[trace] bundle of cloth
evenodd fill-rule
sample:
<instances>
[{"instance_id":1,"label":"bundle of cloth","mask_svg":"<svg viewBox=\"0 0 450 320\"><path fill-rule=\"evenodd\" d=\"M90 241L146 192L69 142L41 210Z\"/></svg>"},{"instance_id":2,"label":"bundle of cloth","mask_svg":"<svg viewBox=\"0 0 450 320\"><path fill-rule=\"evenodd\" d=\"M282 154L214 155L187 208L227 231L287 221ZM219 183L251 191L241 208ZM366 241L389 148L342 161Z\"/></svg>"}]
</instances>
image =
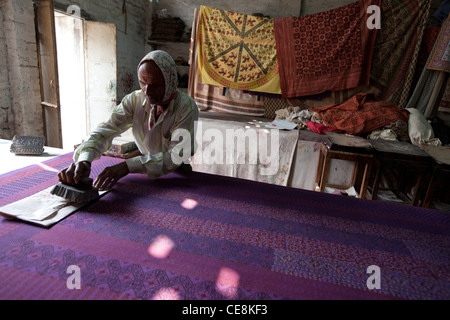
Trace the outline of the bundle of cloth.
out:
<instances>
[{"instance_id":1,"label":"bundle of cloth","mask_svg":"<svg viewBox=\"0 0 450 320\"><path fill-rule=\"evenodd\" d=\"M286 120L297 124L297 129L304 129L308 128L314 132L323 134L329 131L338 132L353 135L364 135L369 139L375 139L396 140L410 142L418 146L425 144L429 144L437 146L441 145L441 141L434 136L433 129L430 124L419 110L413 108L403 109L392 103L376 99L372 94L362 93L358 93L343 103L305 109L298 107L290 107L276 111L276 119Z\"/></svg>"},{"instance_id":2,"label":"bundle of cloth","mask_svg":"<svg viewBox=\"0 0 450 320\"><path fill-rule=\"evenodd\" d=\"M275 111L276 116L275 119L280 120L284 120L297 124L296 129L304 129L308 127L308 123L315 123L320 125L325 126L322 120L318 114L314 112L309 109L303 109L297 106L289 106L288 108L280 109Z\"/></svg>"}]
</instances>

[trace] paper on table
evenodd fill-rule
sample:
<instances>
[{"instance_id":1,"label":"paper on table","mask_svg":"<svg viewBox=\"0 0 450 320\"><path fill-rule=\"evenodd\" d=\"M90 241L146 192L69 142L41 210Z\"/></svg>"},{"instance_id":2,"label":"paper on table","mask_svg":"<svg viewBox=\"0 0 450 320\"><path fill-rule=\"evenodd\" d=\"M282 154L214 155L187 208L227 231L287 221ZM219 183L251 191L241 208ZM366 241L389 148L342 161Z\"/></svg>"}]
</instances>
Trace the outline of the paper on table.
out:
<instances>
[{"instance_id":1,"label":"paper on table","mask_svg":"<svg viewBox=\"0 0 450 320\"><path fill-rule=\"evenodd\" d=\"M0 208L0 215L10 219L18 219L31 222L43 226L49 226L61 220L88 203L76 203L58 196L50 193L53 186L42 191L25 198L4 206ZM99 191L100 196L109 191Z\"/></svg>"},{"instance_id":2,"label":"paper on table","mask_svg":"<svg viewBox=\"0 0 450 320\"><path fill-rule=\"evenodd\" d=\"M446 146L438 146L426 145L422 145L421 148L425 151L433 158L437 161L444 164L450 165L450 148Z\"/></svg>"},{"instance_id":3,"label":"paper on table","mask_svg":"<svg viewBox=\"0 0 450 320\"><path fill-rule=\"evenodd\" d=\"M371 149L372 147L371 143L368 140L358 136L350 135L341 133L331 132L327 131L326 134L329 138L333 144L338 144L336 145L358 148L366 148Z\"/></svg>"},{"instance_id":4,"label":"paper on table","mask_svg":"<svg viewBox=\"0 0 450 320\"><path fill-rule=\"evenodd\" d=\"M277 119L267 125L266 126L267 128L285 130L291 130L296 128L297 124L285 120L281 120Z\"/></svg>"}]
</instances>

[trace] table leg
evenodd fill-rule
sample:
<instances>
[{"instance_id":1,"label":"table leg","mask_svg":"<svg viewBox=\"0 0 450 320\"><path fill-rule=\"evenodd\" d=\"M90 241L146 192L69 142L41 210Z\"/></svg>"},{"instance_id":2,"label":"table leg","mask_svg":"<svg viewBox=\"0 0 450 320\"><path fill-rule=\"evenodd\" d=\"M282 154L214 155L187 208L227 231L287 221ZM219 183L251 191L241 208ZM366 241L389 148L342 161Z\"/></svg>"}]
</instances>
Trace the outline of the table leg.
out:
<instances>
[{"instance_id":1,"label":"table leg","mask_svg":"<svg viewBox=\"0 0 450 320\"><path fill-rule=\"evenodd\" d=\"M320 188L320 192L324 192L327 180L328 172L329 171L330 157L329 152L327 152L325 156L322 173L321 178Z\"/></svg>"},{"instance_id":2,"label":"table leg","mask_svg":"<svg viewBox=\"0 0 450 320\"><path fill-rule=\"evenodd\" d=\"M413 196L411 200L413 206L417 206L420 199L420 187L423 175L423 172L421 172L418 177L415 186L415 191Z\"/></svg>"},{"instance_id":3,"label":"table leg","mask_svg":"<svg viewBox=\"0 0 450 320\"><path fill-rule=\"evenodd\" d=\"M432 200L432 196L438 181L437 180L437 171L439 171L435 168L434 167L428 186L424 199L422 207L429 208L430 205Z\"/></svg>"},{"instance_id":4,"label":"table leg","mask_svg":"<svg viewBox=\"0 0 450 320\"><path fill-rule=\"evenodd\" d=\"M378 164L376 172L374 182L372 190L372 200L377 200L377 196L379 189L379 185L381 180L382 174L382 169L381 164Z\"/></svg>"},{"instance_id":5,"label":"table leg","mask_svg":"<svg viewBox=\"0 0 450 320\"><path fill-rule=\"evenodd\" d=\"M366 162L365 165L363 177L361 183L360 193L359 197L363 199L366 198L367 190L367 186L371 170L371 168L372 164L370 162Z\"/></svg>"},{"instance_id":6,"label":"table leg","mask_svg":"<svg viewBox=\"0 0 450 320\"><path fill-rule=\"evenodd\" d=\"M321 147L319 151L319 156L317 169L315 181L314 190L320 189L322 172L323 170L324 155Z\"/></svg>"}]
</instances>

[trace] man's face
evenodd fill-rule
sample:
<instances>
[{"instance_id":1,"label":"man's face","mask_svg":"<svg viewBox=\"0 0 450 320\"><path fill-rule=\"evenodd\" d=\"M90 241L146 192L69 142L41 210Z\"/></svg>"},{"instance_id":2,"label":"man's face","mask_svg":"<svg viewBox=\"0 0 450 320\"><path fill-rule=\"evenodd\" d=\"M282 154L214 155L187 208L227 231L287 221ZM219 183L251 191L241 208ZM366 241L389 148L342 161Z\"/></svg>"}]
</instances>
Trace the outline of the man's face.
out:
<instances>
[{"instance_id":1,"label":"man's face","mask_svg":"<svg viewBox=\"0 0 450 320\"><path fill-rule=\"evenodd\" d=\"M144 92L148 99L151 104L158 104L162 102L164 97L165 91L165 84L163 75L161 71L154 61L146 61L139 67L138 74L139 82L141 90Z\"/></svg>"}]
</instances>

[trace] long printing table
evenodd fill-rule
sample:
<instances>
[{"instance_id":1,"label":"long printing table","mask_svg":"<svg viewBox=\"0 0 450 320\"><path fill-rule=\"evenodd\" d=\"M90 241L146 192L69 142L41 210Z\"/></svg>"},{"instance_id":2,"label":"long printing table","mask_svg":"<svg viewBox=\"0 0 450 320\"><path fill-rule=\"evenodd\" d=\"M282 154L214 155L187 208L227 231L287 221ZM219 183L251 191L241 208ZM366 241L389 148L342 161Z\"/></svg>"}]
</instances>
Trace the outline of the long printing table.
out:
<instances>
[{"instance_id":1,"label":"long printing table","mask_svg":"<svg viewBox=\"0 0 450 320\"><path fill-rule=\"evenodd\" d=\"M229 114L223 114L215 112L201 112L197 129L197 141L203 141L198 147L197 152L193 158L192 165L194 171L239 178L309 190L314 190L316 174L320 157L321 144L327 140L327 136L307 130L278 130L276 136L273 131L265 128L264 124L269 124L272 120L258 117L240 116ZM348 172L352 172L355 166L354 162L335 159L331 159L329 163L329 173L326 181L331 185L347 185L351 183ZM211 143L209 133L219 134L219 144L223 150L229 147L234 148L236 161L230 164L225 161L219 166L215 163L216 154L207 149L217 142ZM256 132L257 138L257 144L253 142L249 145L238 147L238 142L232 139L227 139L228 131L235 132L240 130ZM280 170L274 175L264 175L260 172L264 167L259 160L266 160L266 156L273 161L274 151L279 155L275 157ZM251 148L263 144L267 143L268 152L264 155L259 149L252 154ZM249 160L254 153L258 153L258 163L254 164ZM278 140L278 150L272 150L273 139ZM241 165L239 160L245 160L245 164ZM266 137L265 141L260 139Z\"/></svg>"},{"instance_id":2,"label":"long printing table","mask_svg":"<svg viewBox=\"0 0 450 320\"><path fill-rule=\"evenodd\" d=\"M143 175L131 174L119 181L112 190L97 201L87 205L63 220L49 228L0 217L0 299L295 299L450 299L450 217L447 212L327 194L240 179L194 172L188 176L172 173L153 181ZM56 172L70 164L73 155L69 153L44 162L0 175L0 207L28 197L57 183ZM123 160L103 157L94 163L91 176L95 177L105 167ZM77 268L82 280L73 282Z\"/></svg>"}]
</instances>

